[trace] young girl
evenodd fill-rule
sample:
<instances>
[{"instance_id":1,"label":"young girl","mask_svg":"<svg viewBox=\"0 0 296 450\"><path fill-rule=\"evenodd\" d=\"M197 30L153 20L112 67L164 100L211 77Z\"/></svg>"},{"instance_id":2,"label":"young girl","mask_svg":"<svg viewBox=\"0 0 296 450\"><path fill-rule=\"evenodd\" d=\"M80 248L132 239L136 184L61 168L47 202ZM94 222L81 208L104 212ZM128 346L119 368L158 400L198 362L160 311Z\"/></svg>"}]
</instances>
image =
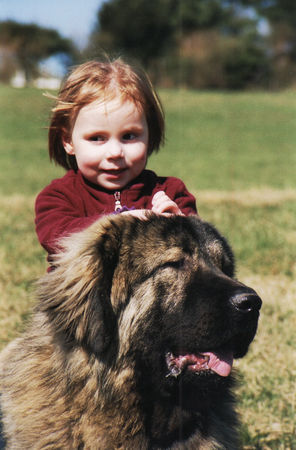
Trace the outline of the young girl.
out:
<instances>
[{"instance_id":1,"label":"young girl","mask_svg":"<svg viewBox=\"0 0 296 450\"><path fill-rule=\"evenodd\" d=\"M36 229L39 241L47 251L49 256L56 251L58 238L72 232L82 230L103 215L114 213L128 213L142 217L147 209L160 214L167 213L188 215L197 213L194 197L189 193L181 180L171 177L159 177L154 172L145 169L148 157L153 151L157 151L164 140L164 117L161 103L146 74L119 59L112 62L98 62L92 61L81 65L72 71L59 92L49 128L49 157L68 171L62 178L54 180L38 195L35 206L36 216Z\"/></svg>"}]
</instances>

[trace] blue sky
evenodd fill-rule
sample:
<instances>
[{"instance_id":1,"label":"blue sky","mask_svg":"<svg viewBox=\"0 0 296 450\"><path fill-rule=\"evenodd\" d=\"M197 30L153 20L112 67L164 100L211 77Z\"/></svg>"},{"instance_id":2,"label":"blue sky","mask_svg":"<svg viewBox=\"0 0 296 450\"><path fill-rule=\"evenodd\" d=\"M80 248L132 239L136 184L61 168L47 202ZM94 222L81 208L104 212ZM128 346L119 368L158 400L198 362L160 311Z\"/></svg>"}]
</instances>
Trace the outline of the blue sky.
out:
<instances>
[{"instance_id":1,"label":"blue sky","mask_svg":"<svg viewBox=\"0 0 296 450\"><path fill-rule=\"evenodd\" d=\"M89 34L92 30L96 22L97 13L104 0L0 0L0 21L10 19L24 23L35 23L41 26L57 29L62 36L73 39L79 47L83 47L86 43Z\"/></svg>"}]
</instances>

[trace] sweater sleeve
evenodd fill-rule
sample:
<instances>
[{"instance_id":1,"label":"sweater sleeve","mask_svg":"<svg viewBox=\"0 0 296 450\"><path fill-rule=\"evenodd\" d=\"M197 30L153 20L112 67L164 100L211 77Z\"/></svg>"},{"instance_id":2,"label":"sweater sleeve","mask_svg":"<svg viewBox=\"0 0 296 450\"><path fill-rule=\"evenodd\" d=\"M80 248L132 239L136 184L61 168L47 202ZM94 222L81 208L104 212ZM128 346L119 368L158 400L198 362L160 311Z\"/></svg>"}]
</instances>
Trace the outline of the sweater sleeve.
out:
<instances>
[{"instance_id":1,"label":"sweater sleeve","mask_svg":"<svg viewBox=\"0 0 296 450\"><path fill-rule=\"evenodd\" d=\"M37 196L35 204L35 218L36 232L40 243L50 255L55 253L58 248L58 240L62 237L74 232L82 230L91 224L102 215L98 214L91 216L86 216L81 199L78 193L76 198L71 194L49 186Z\"/></svg>"},{"instance_id":2,"label":"sweater sleeve","mask_svg":"<svg viewBox=\"0 0 296 450\"><path fill-rule=\"evenodd\" d=\"M171 177L167 177L164 190L169 197L176 203L183 214L187 216L194 215L198 214L196 204L196 200L194 196L188 191L183 181L177 178Z\"/></svg>"}]
</instances>

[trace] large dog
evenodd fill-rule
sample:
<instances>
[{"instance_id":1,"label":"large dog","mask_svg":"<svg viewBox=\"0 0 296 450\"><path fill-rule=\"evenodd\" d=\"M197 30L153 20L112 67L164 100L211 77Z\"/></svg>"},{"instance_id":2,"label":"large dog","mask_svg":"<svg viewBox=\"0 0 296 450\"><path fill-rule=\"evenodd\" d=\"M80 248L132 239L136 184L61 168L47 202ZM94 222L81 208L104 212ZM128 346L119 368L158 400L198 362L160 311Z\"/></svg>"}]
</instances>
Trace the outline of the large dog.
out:
<instances>
[{"instance_id":1,"label":"large dog","mask_svg":"<svg viewBox=\"0 0 296 450\"><path fill-rule=\"evenodd\" d=\"M38 284L39 301L28 331L9 345L1 354L1 404L7 447L11 449L130 449L238 449L237 420L232 389L234 380L231 370L233 358L243 357L255 335L261 301L255 292L235 279L233 255L228 244L212 226L196 217L158 216L150 214L145 221L129 215L105 217L84 231L73 235L62 242L63 251L55 257L55 269L43 277Z\"/></svg>"}]
</instances>

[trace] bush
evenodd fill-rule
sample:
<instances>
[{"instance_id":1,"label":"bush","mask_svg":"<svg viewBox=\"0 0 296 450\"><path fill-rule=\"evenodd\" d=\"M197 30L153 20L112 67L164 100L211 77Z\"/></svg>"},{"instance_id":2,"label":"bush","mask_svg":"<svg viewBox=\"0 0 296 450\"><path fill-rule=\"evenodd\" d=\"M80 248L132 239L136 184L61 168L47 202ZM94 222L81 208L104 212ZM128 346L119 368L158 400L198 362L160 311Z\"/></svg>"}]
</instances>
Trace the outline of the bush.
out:
<instances>
[{"instance_id":1,"label":"bush","mask_svg":"<svg viewBox=\"0 0 296 450\"><path fill-rule=\"evenodd\" d=\"M193 33L183 39L179 47L178 53L166 57L150 66L150 72L153 80L163 87L181 86L198 89L243 89L255 86L260 87L264 87L268 86L271 73L269 61L260 46L250 38L237 38L222 36L218 31L212 30Z\"/></svg>"},{"instance_id":2,"label":"bush","mask_svg":"<svg viewBox=\"0 0 296 450\"><path fill-rule=\"evenodd\" d=\"M270 63L262 49L252 42L238 41L229 46L224 55L223 68L227 87L233 89L243 89L247 87L267 87L271 76L271 70Z\"/></svg>"}]
</instances>

